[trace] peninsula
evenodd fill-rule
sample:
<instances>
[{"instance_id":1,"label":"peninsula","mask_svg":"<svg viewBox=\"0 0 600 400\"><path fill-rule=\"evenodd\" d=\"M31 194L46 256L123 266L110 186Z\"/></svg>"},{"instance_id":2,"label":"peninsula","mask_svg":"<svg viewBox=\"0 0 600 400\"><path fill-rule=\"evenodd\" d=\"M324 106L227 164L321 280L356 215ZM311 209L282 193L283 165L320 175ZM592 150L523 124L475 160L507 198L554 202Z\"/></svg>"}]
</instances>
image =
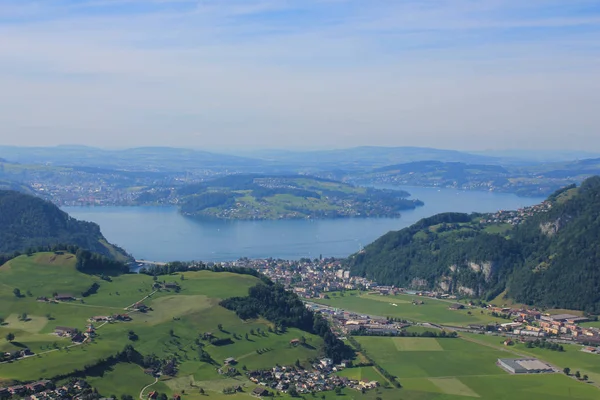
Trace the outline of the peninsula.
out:
<instances>
[{"instance_id":1,"label":"peninsula","mask_svg":"<svg viewBox=\"0 0 600 400\"><path fill-rule=\"evenodd\" d=\"M402 210L413 209L424 204L420 201L408 199L409 193L399 190L387 190L359 187L336 181L301 175L272 176L260 175L230 175L210 181L181 187L177 191L181 213L193 217L235 220L317 219L323 218L374 217L399 217Z\"/></svg>"}]
</instances>

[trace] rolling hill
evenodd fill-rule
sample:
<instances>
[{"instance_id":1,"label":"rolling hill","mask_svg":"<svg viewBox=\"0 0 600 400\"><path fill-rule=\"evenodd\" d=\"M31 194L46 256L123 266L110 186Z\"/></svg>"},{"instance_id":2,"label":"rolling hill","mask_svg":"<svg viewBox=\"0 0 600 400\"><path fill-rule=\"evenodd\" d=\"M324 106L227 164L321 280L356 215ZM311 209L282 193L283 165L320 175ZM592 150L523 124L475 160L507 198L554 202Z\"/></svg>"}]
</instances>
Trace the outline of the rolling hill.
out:
<instances>
[{"instance_id":1,"label":"rolling hill","mask_svg":"<svg viewBox=\"0 0 600 400\"><path fill-rule=\"evenodd\" d=\"M555 193L541 206L509 214L509 219L500 214L492 215L447 213L424 219L405 229L388 233L348 259L353 274L371 278L380 283L409 287L430 289L490 299L505 291L510 298L522 303L554 308L578 309L594 313L600 312L600 218L600 177L596 176L584 181L580 187L570 186Z\"/></svg>"},{"instance_id":2,"label":"rolling hill","mask_svg":"<svg viewBox=\"0 0 600 400\"><path fill-rule=\"evenodd\" d=\"M0 190L0 253L24 252L31 248L61 244L66 245L75 245L87 250L121 261L125 261L131 258L125 251L109 243L102 234L98 225L90 222L79 221L71 217L51 203L37 197L13 191Z\"/></svg>"},{"instance_id":3,"label":"rolling hill","mask_svg":"<svg viewBox=\"0 0 600 400\"><path fill-rule=\"evenodd\" d=\"M410 195L405 191L382 190L358 187L335 181L300 175L232 175L201 183L182 187L177 190L181 211L184 215L196 217L226 219L252 219L256 220L273 219L368 217L398 217L401 210L411 209L423 204L419 201L406 199Z\"/></svg>"}]
</instances>

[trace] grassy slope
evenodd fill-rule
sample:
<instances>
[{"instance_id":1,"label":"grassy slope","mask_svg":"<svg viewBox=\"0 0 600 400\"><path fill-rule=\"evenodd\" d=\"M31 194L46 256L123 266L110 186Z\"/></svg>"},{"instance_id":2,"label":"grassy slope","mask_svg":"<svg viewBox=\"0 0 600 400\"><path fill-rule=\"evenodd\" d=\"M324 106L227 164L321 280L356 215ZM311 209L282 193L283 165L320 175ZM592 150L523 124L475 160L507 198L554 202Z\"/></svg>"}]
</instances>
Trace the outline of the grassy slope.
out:
<instances>
[{"instance_id":1,"label":"grassy slope","mask_svg":"<svg viewBox=\"0 0 600 400\"><path fill-rule=\"evenodd\" d=\"M226 273L192 272L170 276L158 277L159 281L178 281L183 289L178 293L165 291L157 292L145 302L154 310L145 314L134 313L132 322L108 324L97 329L99 334L93 343L66 349L70 342L51 334L56 326L63 325L85 329L89 317L96 315L109 315L123 312L123 308L151 294L152 277L142 275L125 275L113 278L113 282L107 282L95 277L79 273L74 268L74 258L67 255L54 258L52 253L42 253L30 257L22 256L0 267L0 315L8 321L0 329L3 338L8 332L16 333L15 343L0 342L0 350L11 351L27 346L40 355L10 364L0 364L0 381L19 380L25 381L67 373L115 353L130 343L142 354L154 353L161 357L176 355L180 361L180 372L176 378L162 380L157 389L171 393L183 391L198 391L197 386L202 386L213 395L234 382L254 388L244 377L237 381L224 378L216 372L216 367L199 361L195 340L201 333L210 331L220 338L231 337L235 332L241 340L233 339L234 344L218 347L206 343L206 349L219 366L226 357L234 357L249 368L268 368L276 363L290 365L298 359L304 362L317 356L322 343L319 337L294 329L279 335L268 333L262 335L250 334L250 330L267 332L269 324L265 321L241 321L234 313L219 306L219 300L226 297L244 295L258 280L251 276ZM130 394L136 398L143 384L147 384L148 377L139 371L137 366L119 364L102 376L92 376L91 381L97 383L103 395L120 394ZM74 294L94 282L101 284L99 291L80 302L49 304L37 302L35 296L50 295L55 291L68 291ZM290 347L289 340L303 335L314 349ZM16 284L24 294L29 290L34 295L17 299L12 292ZM131 342L127 338L130 329L139 336L138 342ZM18 321L17 316L26 312L32 320L25 322ZM256 354L258 349L270 349L262 355ZM113 378L118 381L114 386L108 383ZM223 333L218 330L218 324L223 324ZM242 339L248 332L249 340ZM52 319L45 317L50 312Z\"/></svg>"}]
</instances>

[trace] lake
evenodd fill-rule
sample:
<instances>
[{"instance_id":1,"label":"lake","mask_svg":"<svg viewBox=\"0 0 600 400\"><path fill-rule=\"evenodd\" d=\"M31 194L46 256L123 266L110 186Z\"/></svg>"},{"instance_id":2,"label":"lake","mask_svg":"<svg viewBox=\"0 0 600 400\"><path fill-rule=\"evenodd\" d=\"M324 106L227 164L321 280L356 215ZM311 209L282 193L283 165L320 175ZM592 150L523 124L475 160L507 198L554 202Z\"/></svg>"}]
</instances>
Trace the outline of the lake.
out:
<instances>
[{"instance_id":1,"label":"lake","mask_svg":"<svg viewBox=\"0 0 600 400\"><path fill-rule=\"evenodd\" d=\"M387 232L400 229L410 225L422 218L443 212L492 212L503 209L514 209L539 203L544 198L522 198L512 194L413 187L398 188L410 192L412 196L426 202L423 207L403 212L401 218L310 220L249 221L200 221L181 216L174 207L63 207L66 212L78 219L96 222L108 240L122 247L139 259L159 261L188 260L219 261L235 260L241 257L297 259L303 257L337 257L348 256Z\"/></svg>"}]
</instances>

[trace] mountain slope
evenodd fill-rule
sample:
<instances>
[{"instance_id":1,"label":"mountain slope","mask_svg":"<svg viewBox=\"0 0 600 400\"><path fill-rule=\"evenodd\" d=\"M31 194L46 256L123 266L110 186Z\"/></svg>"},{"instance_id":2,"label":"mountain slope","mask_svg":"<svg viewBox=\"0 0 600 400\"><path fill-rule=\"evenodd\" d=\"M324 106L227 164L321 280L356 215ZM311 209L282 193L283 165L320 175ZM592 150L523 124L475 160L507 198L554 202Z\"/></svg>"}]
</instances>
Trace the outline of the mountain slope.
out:
<instances>
[{"instance_id":1,"label":"mountain slope","mask_svg":"<svg viewBox=\"0 0 600 400\"><path fill-rule=\"evenodd\" d=\"M17 251L25 251L29 248L59 244L68 244L75 245L99 254L123 261L130 257L121 249L108 243L102 234L98 225L90 222L79 221L71 217L51 203L30 195L12 191L0 190L0 253L11 253Z\"/></svg>"},{"instance_id":2,"label":"mountain slope","mask_svg":"<svg viewBox=\"0 0 600 400\"><path fill-rule=\"evenodd\" d=\"M388 233L348 259L353 274L372 278L378 282L408 287L435 289L460 294L490 298L507 289L508 296L520 302L549 307L579 309L591 312L600 312L600 194L600 177L595 176L584 181L578 189L572 186L553 194L544 205L519 212L493 215L441 214L420 221L400 231ZM517 220L524 221L517 225L510 225Z\"/></svg>"}]
</instances>

